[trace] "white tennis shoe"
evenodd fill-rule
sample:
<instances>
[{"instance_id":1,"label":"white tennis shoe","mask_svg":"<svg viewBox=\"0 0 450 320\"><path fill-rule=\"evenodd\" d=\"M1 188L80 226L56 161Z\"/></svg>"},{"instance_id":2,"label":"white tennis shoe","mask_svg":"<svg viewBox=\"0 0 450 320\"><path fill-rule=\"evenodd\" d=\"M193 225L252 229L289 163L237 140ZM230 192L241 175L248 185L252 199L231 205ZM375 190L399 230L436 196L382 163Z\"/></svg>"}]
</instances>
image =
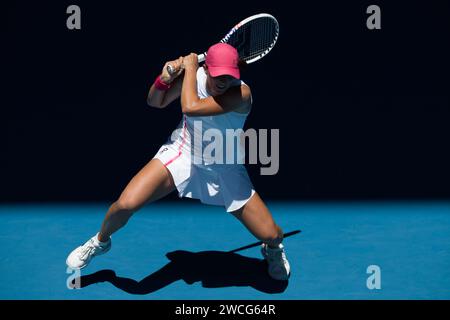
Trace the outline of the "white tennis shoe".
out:
<instances>
[{"instance_id":1,"label":"white tennis shoe","mask_svg":"<svg viewBox=\"0 0 450 320\"><path fill-rule=\"evenodd\" d=\"M67 266L72 269L81 269L87 266L93 257L103 254L109 251L111 247L111 239L107 242L105 244L101 243L97 240L98 234L90 239L83 245L78 247L70 253L66 260Z\"/></svg>"},{"instance_id":2,"label":"white tennis shoe","mask_svg":"<svg viewBox=\"0 0 450 320\"><path fill-rule=\"evenodd\" d=\"M285 253L284 246L280 243L278 248L270 248L267 244L263 243L261 247L261 251L264 258L265 258L269 265L268 272L271 277L276 280L288 280L290 273L290 266Z\"/></svg>"}]
</instances>

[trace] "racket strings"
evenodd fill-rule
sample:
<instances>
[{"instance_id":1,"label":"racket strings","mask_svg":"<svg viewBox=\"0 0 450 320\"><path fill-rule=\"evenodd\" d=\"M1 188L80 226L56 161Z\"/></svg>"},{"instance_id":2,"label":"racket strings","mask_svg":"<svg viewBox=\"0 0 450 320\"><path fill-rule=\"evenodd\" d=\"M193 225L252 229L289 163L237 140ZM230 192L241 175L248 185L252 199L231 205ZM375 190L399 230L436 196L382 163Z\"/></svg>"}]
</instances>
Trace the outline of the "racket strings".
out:
<instances>
[{"instance_id":1,"label":"racket strings","mask_svg":"<svg viewBox=\"0 0 450 320\"><path fill-rule=\"evenodd\" d=\"M271 19L265 18L261 18L249 22L240 27L235 33L231 35L227 42L238 50L240 58L246 61L248 61L267 54L275 44L278 36L278 26L276 22Z\"/></svg>"}]
</instances>

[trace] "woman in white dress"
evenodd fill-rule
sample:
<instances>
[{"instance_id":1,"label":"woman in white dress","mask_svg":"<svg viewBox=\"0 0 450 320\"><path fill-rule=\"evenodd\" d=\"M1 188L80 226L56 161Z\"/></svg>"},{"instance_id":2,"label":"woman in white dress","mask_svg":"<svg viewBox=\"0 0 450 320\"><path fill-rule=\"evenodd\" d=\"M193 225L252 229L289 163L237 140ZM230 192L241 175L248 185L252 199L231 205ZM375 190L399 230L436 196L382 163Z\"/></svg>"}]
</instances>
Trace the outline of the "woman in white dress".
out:
<instances>
[{"instance_id":1,"label":"woman in white dress","mask_svg":"<svg viewBox=\"0 0 450 320\"><path fill-rule=\"evenodd\" d=\"M84 268L93 257L107 252L111 247L111 235L126 224L130 217L144 205L157 200L177 189L179 197L189 197L199 199L202 203L224 206L227 211L240 220L247 229L257 238L263 242L261 251L269 266L268 272L271 277L278 280L287 280L290 275L290 268L282 242L284 233L274 221L270 212L254 188L243 164L234 158L232 163L218 162L216 157L205 155L205 141L194 136L203 137L204 132L209 129L215 129L224 134L227 129L242 129L252 104L250 87L240 80L239 60L237 50L228 44L218 43L208 49L205 64L199 68L197 54L192 54L166 63L150 89L147 101L151 107L164 108L179 97L183 115L180 124L168 140L158 151L151 161L133 177L120 196L109 208L99 232L84 244L71 252L66 261L68 266L74 269ZM170 75L167 70L169 64L176 71Z\"/></svg>"}]
</instances>

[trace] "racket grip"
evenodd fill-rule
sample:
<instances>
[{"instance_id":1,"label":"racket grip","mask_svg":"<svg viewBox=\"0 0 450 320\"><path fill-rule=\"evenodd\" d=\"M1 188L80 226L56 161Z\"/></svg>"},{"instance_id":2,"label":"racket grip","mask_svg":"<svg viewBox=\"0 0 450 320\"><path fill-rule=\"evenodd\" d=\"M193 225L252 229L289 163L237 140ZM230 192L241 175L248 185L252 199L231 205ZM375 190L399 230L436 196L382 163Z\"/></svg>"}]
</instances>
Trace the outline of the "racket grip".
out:
<instances>
[{"instance_id":1,"label":"racket grip","mask_svg":"<svg viewBox=\"0 0 450 320\"><path fill-rule=\"evenodd\" d=\"M206 56L205 52L204 54L199 54L198 57L198 63L201 63L205 61ZM167 70L170 75L174 74L176 72L173 67L169 64L167 67Z\"/></svg>"},{"instance_id":2,"label":"racket grip","mask_svg":"<svg viewBox=\"0 0 450 320\"><path fill-rule=\"evenodd\" d=\"M205 61L206 57L206 53L202 54L199 54L198 57L198 62L201 63Z\"/></svg>"}]
</instances>

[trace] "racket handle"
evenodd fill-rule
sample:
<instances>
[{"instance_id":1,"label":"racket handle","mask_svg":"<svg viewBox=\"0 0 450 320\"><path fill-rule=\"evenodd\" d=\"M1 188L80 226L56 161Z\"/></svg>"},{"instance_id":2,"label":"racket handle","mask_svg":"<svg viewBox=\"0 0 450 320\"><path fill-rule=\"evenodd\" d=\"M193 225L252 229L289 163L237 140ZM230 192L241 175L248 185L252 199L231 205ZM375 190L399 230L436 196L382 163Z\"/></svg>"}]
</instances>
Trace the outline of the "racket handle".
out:
<instances>
[{"instance_id":1,"label":"racket handle","mask_svg":"<svg viewBox=\"0 0 450 320\"><path fill-rule=\"evenodd\" d=\"M198 63L200 63L204 62L206 57L206 53L202 54L199 54L198 57ZM174 74L176 72L173 67L170 64L167 66L167 70L170 75Z\"/></svg>"},{"instance_id":2,"label":"racket handle","mask_svg":"<svg viewBox=\"0 0 450 320\"><path fill-rule=\"evenodd\" d=\"M206 57L206 53L202 53L204 54L199 54L198 57L198 62L201 63L205 61Z\"/></svg>"}]
</instances>

